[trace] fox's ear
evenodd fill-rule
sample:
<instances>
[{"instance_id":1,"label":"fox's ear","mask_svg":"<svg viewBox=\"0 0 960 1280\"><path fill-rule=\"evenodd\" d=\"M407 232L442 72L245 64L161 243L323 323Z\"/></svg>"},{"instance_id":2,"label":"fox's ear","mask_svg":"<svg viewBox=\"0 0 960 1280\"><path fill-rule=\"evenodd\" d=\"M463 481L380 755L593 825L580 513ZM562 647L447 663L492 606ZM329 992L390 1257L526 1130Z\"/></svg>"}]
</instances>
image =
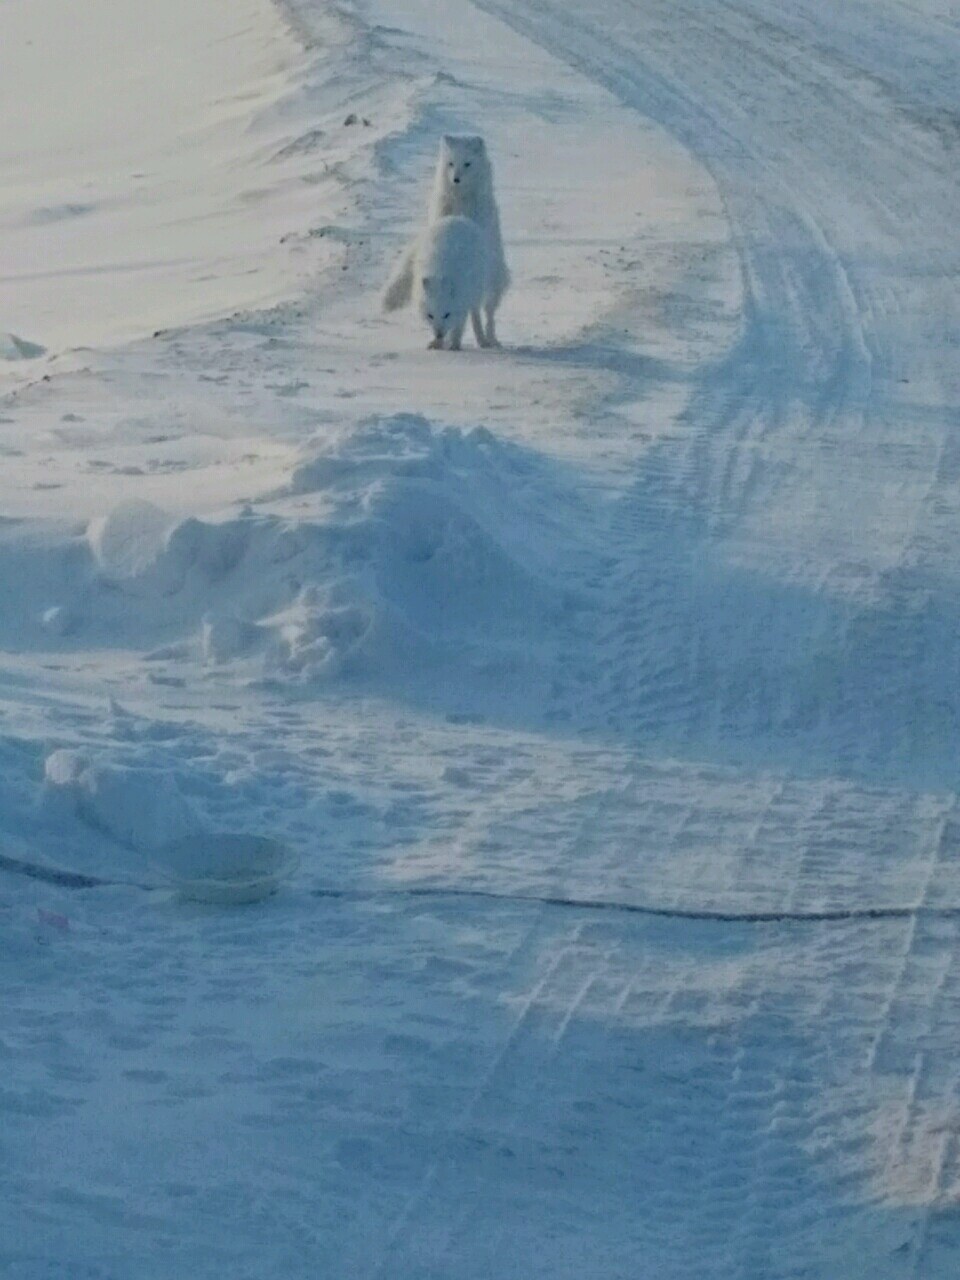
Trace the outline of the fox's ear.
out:
<instances>
[{"instance_id":1,"label":"fox's ear","mask_svg":"<svg viewBox=\"0 0 960 1280\"><path fill-rule=\"evenodd\" d=\"M483 138L479 136L471 138L471 147L476 151L481 151L485 150L485 142Z\"/></svg>"},{"instance_id":2,"label":"fox's ear","mask_svg":"<svg viewBox=\"0 0 960 1280\"><path fill-rule=\"evenodd\" d=\"M455 141L456 141L454 135L448 134L443 134L441 140L442 146L448 148L454 145Z\"/></svg>"}]
</instances>

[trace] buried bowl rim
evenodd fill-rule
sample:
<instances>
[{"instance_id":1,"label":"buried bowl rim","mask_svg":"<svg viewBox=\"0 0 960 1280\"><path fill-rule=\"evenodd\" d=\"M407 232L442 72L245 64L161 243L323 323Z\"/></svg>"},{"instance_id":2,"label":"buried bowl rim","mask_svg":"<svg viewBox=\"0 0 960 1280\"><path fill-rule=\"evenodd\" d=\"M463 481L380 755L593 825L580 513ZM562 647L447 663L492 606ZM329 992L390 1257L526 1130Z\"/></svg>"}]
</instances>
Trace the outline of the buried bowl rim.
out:
<instances>
[{"instance_id":1,"label":"buried bowl rim","mask_svg":"<svg viewBox=\"0 0 960 1280\"><path fill-rule=\"evenodd\" d=\"M149 861L165 881L175 887L196 886L223 886L235 888L276 883L290 875L299 863L299 855L282 839L255 833L226 831L189 835L167 842L155 851ZM233 846L240 846L250 862L233 870L217 870L198 866L195 872L171 864L168 859L182 851L210 848L228 849ZM256 859L265 856L265 861L259 866Z\"/></svg>"}]
</instances>

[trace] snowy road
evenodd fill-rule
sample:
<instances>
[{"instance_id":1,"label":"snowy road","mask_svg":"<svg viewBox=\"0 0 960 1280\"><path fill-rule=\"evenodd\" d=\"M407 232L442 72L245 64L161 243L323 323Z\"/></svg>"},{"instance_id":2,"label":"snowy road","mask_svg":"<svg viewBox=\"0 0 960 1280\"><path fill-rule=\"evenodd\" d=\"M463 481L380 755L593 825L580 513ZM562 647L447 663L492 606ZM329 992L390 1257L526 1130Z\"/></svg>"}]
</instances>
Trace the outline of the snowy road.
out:
<instances>
[{"instance_id":1,"label":"snowy road","mask_svg":"<svg viewBox=\"0 0 960 1280\"><path fill-rule=\"evenodd\" d=\"M806 769L875 771L894 780L955 784L960 659L955 564L960 519L956 499L959 233L955 224L957 115L955 70L960 29L939 7L894 4L792 5L789 18L762 4L587 4L573 18L565 4L483 3L611 90L626 104L663 123L705 163L718 182L740 254L747 290L743 332L724 360L697 373L681 436L646 458L625 512L655 555L635 556L650 580L625 581L617 594L636 605L646 627L668 626L671 638L655 699L641 689L626 714L644 729L677 731L710 751L742 735L768 759L792 749ZM650 595L660 586L681 616L650 608Z\"/></svg>"},{"instance_id":2,"label":"snowy road","mask_svg":"<svg viewBox=\"0 0 960 1280\"><path fill-rule=\"evenodd\" d=\"M948 1280L960 1270L960 824L956 794L960 720L960 320L958 191L960 12L944 1L592 0L362 0L336 23L320 0L288 0L298 31L332 48L297 101L324 124L290 141L296 155L338 151L305 171L327 219L290 240L320 284L296 304L91 358L84 370L20 389L0 403L0 441L9 470L0 543L11 608L1 621L3 722L0 832L17 856L128 879L159 838L150 798L162 780L182 828L249 829L282 836L301 853L301 874L269 905L231 914L121 887L79 892L7 875L0 885L9 948L1 956L0 1257L11 1280L320 1277L336 1280ZM504 314L505 353L438 361L420 350L422 334L370 318L377 283L411 220L438 130L482 126L496 158L517 289ZM51 748L75 750L89 769L77 795L38 783ZM347 109L369 115L373 146L341 126ZM168 512L119 506L132 495Z\"/></svg>"}]
</instances>

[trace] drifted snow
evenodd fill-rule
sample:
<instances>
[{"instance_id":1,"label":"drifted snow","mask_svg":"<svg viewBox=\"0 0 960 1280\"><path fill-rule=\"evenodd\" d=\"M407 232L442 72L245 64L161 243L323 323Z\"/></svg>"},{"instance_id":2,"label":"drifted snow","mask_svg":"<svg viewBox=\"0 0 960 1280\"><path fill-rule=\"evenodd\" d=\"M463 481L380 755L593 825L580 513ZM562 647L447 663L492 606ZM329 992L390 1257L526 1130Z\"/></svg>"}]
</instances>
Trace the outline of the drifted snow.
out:
<instances>
[{"instance_id":1,"label":"drifted snow","mask_svg":"<svg viewBox=\"0 0 960 1280\"><path fill-rule=\"evenodd\" d=\"M75 817L120 844L138 851L155 851L171 841L184 838L201 830L197 817L169 774L156 770L131 768L92 763L77 752L61 749L52 753L45 762L46 803L54 809Z\"/></svg>"}]
</instances>

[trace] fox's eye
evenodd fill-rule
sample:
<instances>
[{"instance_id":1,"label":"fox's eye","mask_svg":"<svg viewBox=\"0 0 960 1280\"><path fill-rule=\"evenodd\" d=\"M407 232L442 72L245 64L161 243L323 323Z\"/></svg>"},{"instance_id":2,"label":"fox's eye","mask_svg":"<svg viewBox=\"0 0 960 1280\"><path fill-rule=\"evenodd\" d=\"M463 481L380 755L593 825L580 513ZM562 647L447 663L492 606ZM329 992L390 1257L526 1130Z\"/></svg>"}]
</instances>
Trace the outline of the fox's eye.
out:
<instances>
[{"instance_id":1,"label":"fox's eye","mask_svg":"<svg viewBox=\"0 0 960 1280\"><path fill-rule=\"evenodd\" d=\"M432 321L434 317L432 313L428 313L428 319Z\"/></svg>"},{"instance_id":2,"label":"fox's eye","mask_svg":"<svg viewBox=\"0 0 960 1280\"><path fill-rule=\"evenodd\" d=\"M448 320L450 317L451 313L447 311L443 317L444 320Z\"/></svg>"},{"instance_id":3,"label":"fox's eye","mask_svg":"<svg viewBox=\"0 0 960 1280\"><path fill-rule=\"evenodd\" d=\"M448 168L452 170L455 167L453 162L448 163Z\"/></svg>"},{"instance_id":4,"label":"fox's eye","mask_svg":"<svg viewBox=\"0 0 960 1280\"><path fill-rule=\"evenodd\" d=\"M465 170L471 167L471 162L465 162L464 166Z\"/></svg>"}]
</instances>

